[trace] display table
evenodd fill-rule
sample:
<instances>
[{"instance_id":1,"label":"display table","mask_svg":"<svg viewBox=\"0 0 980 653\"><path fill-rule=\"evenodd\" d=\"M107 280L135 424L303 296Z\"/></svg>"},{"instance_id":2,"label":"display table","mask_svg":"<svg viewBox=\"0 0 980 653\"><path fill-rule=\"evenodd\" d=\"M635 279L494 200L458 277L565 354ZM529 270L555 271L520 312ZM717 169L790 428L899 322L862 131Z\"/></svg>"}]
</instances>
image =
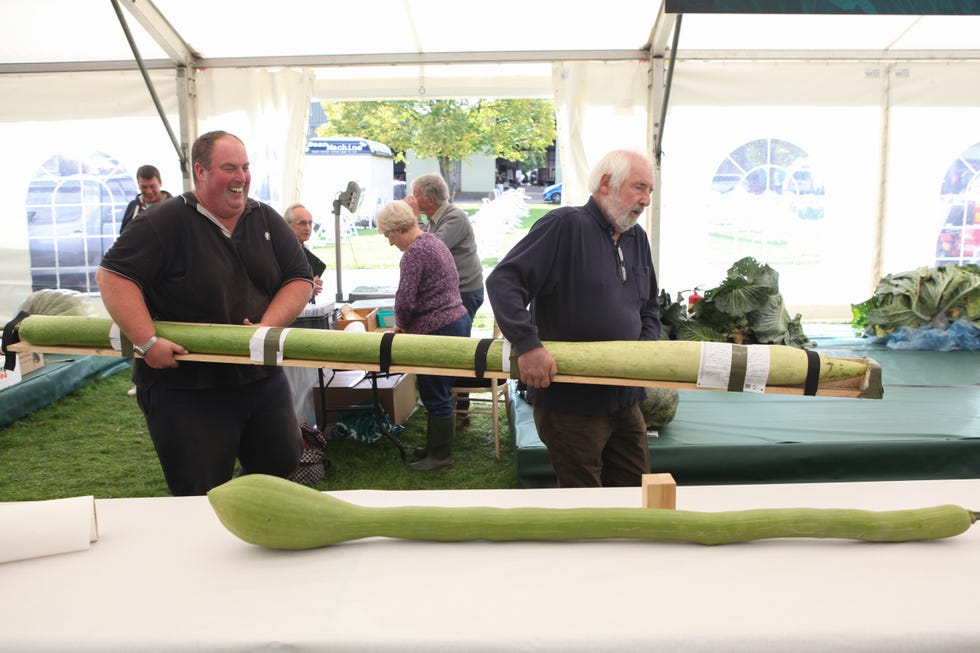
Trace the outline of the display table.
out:
<instances>
[{"instance_id":1,"label":"display table","mask_svg":"<svg viewBox=\"0 0 980 653\"><path fill-rule=\"evenodd\" d=\"M671 471L679 485L861 481L922 480L980 477L980 351L923 351L893 350L853 335L849 325L808 325L806 330L822 355L844 358L872 358L881 365L884 398L873 401L828 396L766 395L681 389L676 417L649 440L651 472ZM512 391L510 401L510 425L515 437L515 460L520 487L554 487L555 479L552 463L533 422L533 408Z\"/></svg>"},{"instance_id":2,"label":"display table","mask_svg":"<svg viewBox=\"0 0 980 653\"><path fill-rule=\"evenodd\" d=\"M953 539L922 543L880 544L832 540L775 540L711 547L692 544L610 541L483 543L451 544L374 539L297 552L267 550L241 542L220 526L205 497L97 500L100 539L88 551L0 564L0 649L12 651L325 651L497 651L506 650L567 651L980 651L980 625L975 602L980 579L980 525ZM799 506L892 509L951 503L980 509L980 480L678 487L677 508L704 510ZM640 488L459 491L346 491L334 495L364 505L470 505L567 507L640 505Z\"/></svg>"}]
</instances>

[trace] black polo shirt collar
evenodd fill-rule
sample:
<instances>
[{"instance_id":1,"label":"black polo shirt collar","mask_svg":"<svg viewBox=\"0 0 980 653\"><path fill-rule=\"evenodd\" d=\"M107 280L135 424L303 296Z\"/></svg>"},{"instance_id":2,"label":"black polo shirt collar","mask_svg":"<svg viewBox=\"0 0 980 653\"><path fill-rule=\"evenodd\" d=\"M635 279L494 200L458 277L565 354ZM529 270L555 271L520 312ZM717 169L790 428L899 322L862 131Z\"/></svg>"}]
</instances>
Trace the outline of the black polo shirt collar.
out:
<instances>
[{"instance_id":1,"label":"black polo shirt collar","mask_svg":"<svg viewBox=\"0 0 980 653\"><path fill-rule=\"evenodd\" d=\"M230 238L232 234L204 205L200 203L193 191L189 191L181 195L186 205L194 207L200 214L204 216L216 225L224 235ZM246 198L246 202L239 220L243 220L248 213L259 206L258 202L251 198Z\"/></svg>"}]
</instances>

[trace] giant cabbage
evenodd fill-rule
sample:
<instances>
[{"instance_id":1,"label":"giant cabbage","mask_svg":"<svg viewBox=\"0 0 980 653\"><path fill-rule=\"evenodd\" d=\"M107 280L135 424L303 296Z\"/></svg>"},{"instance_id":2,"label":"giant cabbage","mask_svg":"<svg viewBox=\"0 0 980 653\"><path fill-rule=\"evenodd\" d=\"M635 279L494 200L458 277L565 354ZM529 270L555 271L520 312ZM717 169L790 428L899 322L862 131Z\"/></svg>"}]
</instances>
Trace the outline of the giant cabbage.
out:
<instances>
[{"instance_id":1,"label":"giant cabbage","mask_svg":"<svg viewBox=\"0 0 980 653\"><path fill-rule=\"evenodd\" d=\"M980 266L972 264L959 265L948 264L938 267L921 267L917 269L886 275L878 284L872 297L858 304L852 304L853 325L869 336L882 338L903 327L910 329L927 328L947 329L951 323L962 321L974 328L980 328Z\"/></svg>"}]
</instances>

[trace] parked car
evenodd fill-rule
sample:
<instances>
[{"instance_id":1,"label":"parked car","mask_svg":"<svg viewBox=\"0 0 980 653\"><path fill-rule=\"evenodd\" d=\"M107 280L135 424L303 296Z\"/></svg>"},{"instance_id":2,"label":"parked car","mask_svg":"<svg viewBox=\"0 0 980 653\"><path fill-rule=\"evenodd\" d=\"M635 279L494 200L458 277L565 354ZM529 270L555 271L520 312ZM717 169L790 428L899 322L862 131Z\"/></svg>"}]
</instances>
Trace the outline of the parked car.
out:
<instances>
[{"instance_id":1,"label":"parked car","mask_svg":"<svg viewBox=\"0 0 980 653\"><path fill-rule=\"evenodd\" d=\"M557 204L561 204L562 194L562 183L558 183L545 188L542 196L544 201Z\"/></svg>"}]
</instances>

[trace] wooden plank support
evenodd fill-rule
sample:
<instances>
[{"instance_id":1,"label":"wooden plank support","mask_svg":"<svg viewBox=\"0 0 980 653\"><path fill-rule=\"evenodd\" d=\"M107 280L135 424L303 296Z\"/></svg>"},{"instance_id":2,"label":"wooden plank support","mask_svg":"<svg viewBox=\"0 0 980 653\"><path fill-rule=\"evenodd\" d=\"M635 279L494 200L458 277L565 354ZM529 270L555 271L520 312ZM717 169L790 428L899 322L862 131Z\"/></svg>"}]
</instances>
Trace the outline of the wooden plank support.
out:
<instances>
[{"instance_id":1,"label":"wooden plank support","mask_svg":"<svg viewBox=\"0 0 980 653\"><path fill-rule=\"evenodd\" d=\"M702 343L683 341L580 342L544 342L555 357L559 372L552 381L590 384L687 389L715 389L727 392L727 388L701 387L698 380ZM328 330L293 328L283 333L281 365L380 372L379 351L382 336L379 332L353 333ZM19 325L20 342L8 345L9 350L82 355L121 356L118 331L108 318L57 316L27 316ZM476 377L474 356L480 339L398 333L391 342L391 372L461 377ZM176 357L180 360L240 364L267 364L250 356L249 342L259 327L239 325L215 325L156 322L158 335L182 344L191 354ZM820 371L817 394L822 396L882 398L881 369L873 359L836 358L819 355ZM803 395L807 360L805 351L781 345L751 345L766 349L771 359L764 393ZM504 340L493 339L486 355L485 378L507 379L516 377L516 361L507 360Z\"/></svg>"}]
</instances>

